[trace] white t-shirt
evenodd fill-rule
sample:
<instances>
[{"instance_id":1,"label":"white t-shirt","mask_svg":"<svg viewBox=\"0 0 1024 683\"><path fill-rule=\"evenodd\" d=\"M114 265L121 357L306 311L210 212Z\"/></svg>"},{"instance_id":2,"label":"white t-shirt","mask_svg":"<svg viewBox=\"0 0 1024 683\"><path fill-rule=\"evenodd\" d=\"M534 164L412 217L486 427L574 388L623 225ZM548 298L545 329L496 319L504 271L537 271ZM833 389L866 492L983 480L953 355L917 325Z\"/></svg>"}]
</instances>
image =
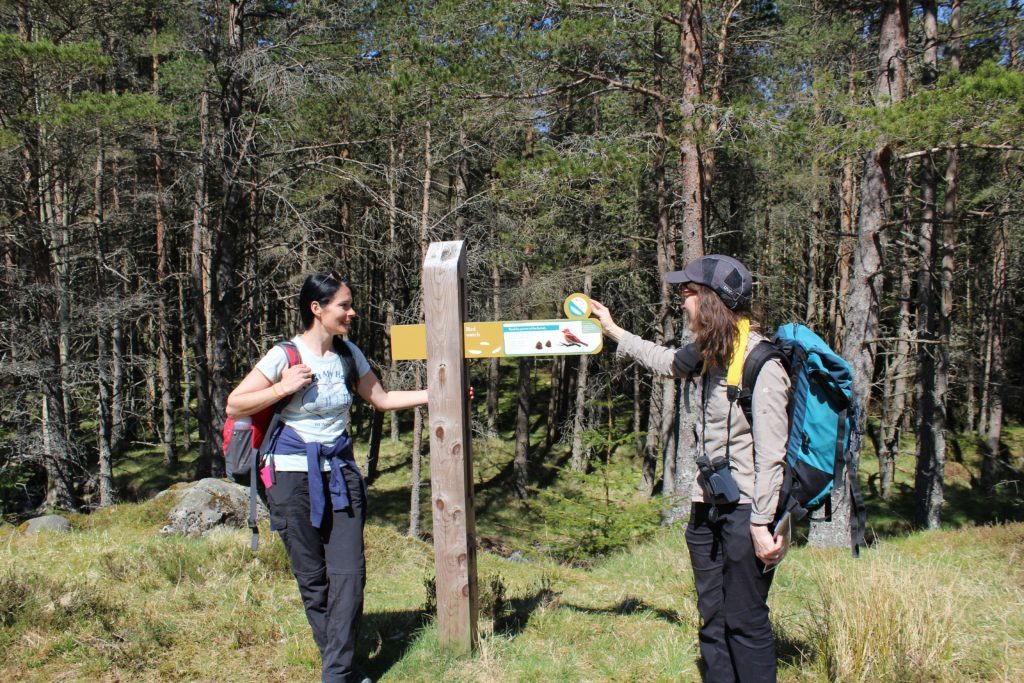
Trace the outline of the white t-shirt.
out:
<instances>
[{"instance_id":1,"label":"white t-shirt","mask_svg":"<svg viewBox=\"0 0 1024 683\"><path fill-rule=\"evenodd\" d=\"M309 385L294 393L281 412L282 419L300 435L304 441L332 445L348 427L353 400L345 381L345 365L341 357L331 350L321 356L314 355L298 336L292 339L298 350L302 362L311 368L314 378ZM255 366L272 384L280 381L283 372L288 366L287 353L279 346L275 345ZM275 456L275 468L282 471L293 471L288 461L295 458L296 471L306 471L305 455L291 456ZM349 342L359 379L371 370L363 352L354 344Z\"/></svg>"}]
</instances>

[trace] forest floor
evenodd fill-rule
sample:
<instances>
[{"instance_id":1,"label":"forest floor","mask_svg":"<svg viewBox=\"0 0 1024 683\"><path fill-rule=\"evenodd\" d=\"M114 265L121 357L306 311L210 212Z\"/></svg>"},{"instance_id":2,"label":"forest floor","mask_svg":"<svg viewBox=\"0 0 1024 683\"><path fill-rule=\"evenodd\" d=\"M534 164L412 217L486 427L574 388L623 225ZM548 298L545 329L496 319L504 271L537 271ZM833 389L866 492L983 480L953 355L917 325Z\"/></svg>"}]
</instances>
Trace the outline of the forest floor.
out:
<instances>
[{"instance_id":1,"label":"forest floor","mask_svg":"<svg viewBox=\"0 0 1024 683\"><path fill-rule=\"evenodd\" d=\"M635 490L638 469L631 458L617 454L583 478L552 466L534 473L550 483L529 502L518 501L509 485L511 440L480 438L474 441L480 601L480 646L471 658L456 658L439 653L429 597L434 558L429 543L407 537L409 495L408 443L384 441L380 475L371 487L366 608L358 655L369 674L386 681L699 681L695 596L681 527L659 527L657 504L647 505ZM146 500L72 517L73 534L24 536L12 525L0 525L0 680L13 681L292 681L318 678L318 658L281 543L267 532L256 555L249 551L247 531L219 531L199 540L160 535L169 502ZM970 486L978 452L972 440L963 438L947 470L946 529L912 532L912 446L901 455L891 500L879 501L873 482L878 468L869 452L861 466L873 543L856 561L848 551L795 546L778 572L770 599L783 681L1024 680L1024 529L1021 494L1009 479L995 498L986 498ZM117 475L143 498L167 484L156 454L125 460ZM1024 449L1024 429L1007 429L1007 445L1018 468ZM423 532L430 537L429 486L423 485ZM575 544L605 551L588 555L571 551ZM581 538L608 542L589 546Z\"/></svg>"}]
</instances>

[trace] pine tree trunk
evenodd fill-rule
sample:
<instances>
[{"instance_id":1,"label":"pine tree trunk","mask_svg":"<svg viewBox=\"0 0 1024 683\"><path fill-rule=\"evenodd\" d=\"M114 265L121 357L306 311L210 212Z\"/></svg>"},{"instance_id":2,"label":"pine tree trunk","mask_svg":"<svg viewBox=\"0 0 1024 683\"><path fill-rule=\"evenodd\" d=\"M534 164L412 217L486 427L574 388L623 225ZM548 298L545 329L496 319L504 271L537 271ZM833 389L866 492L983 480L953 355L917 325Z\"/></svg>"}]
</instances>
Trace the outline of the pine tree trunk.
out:
<instances>
[{"instance_id":1,"label":"pine tree trunk","mask_svg":"<svg viewBox=\"0 0 1024 683\"><path fill-rule=\"evenodd\" d=\"M218 434L213 427L209 370L208 307L209 293L207 274L209 240L207 234L209 224L207 178L207 165L211 163L209 125L209 99L204 89L199 100L199 155L195 169L196 184L194 191L191 254L191 287L193 299L193 334L192 343L195 375L196 417L199 435L199 454L196 461L196 477L205 477L212 473L216 450L214 440Z\"/></svg>"},{"instance_id":2,"label":"pine tree trunk","mask_svg":"<svg viewBox=\"0 0 1024 683\"><path fill-rule=\"evenodd\" d=\"M47 476L45 508L74 509L75 505L72 472L72 461L65 435L61 358L58 336L52 329L53 321L58 320L58 304L50 294L39 296L37 316L43 332L39 345L30 350L30 357L46 369L40 380L40 428L43 450L43 465ZM24 208L20 220L25 223L25 233L33 237L29 248L34 283L41 292L50 292L55 283L60 290L60 281L50 253L56 254L61 243L50 234L45 237L47 227L53 228L52 221L47 220L43 176L43 155L40 130L30 127L25 131L20 152L23 194L20 198ZM21 67L25 77L20 80L22 102L37 103L35 86L37 79L34 68L27 58L21 58ZM17 6L18 33L21 42L28 43L34 40L32 23L28 3Z\"/></svg>"},{"instance_id":3,"label":"pine tree trunk","mask_svg":"<svg viewBox=\"0 0 1024 683\"><path fill-rule=\"evenodd\" d=\"M424 169L421 187L421 204L419 226L420 260L421 265L425 260L429 245L429 219L431 207L431 195L433 166L432 149L432 125L429 117L424 124ZM421 457L423 437L423 410L418 406L414 413L412 462L413 472L410 495L410 518L409 535L415 538L420 536L420 499L422 483L421 466ZM416 362L416 389L422 388L422 363ZM421 292L420 303L420 311L424 310ZM427 109L429 112L430 104L428 99Z\"/></svg>"},{"instance_id":4,"label":"pine tree trunk","mask_svg":"<svg viewBox=\"0 0 1024 683\"><path fill-rule=\"evenodd\" d=\"M707 132L707 139L712 141L711 149L704 150L703 165L703 190L705 203L709 203L715 174L716 161L715 148L720 128L720 122L717 110L721 106L723 90L725 85L726 63L726 55L728 51L728 34L733 18L741 3L741 0L725 0L732 3L725 13L720 26L715 57L714 80L712 84L710 95L711 110L712 114L709 118ZM659 49L655 54L661 54Z\"/></svg>"},{"instance_id":5,"label":"pine tree trunk","mask_svg":"<svg viewBox=\"0 0 1024 683\"><path fill-rule=\"evenodd\" d=\"M488 360L486 398L486 417L487 433L491 435L496 434L497 429L500 371L498 358L491 358ZM492 294L492 320L500 320L500 273L498 265L495 261L491 266Z\"/></svg>"},{"instance_id":6,"label":"pine tree trunk","mask_svg":"<svg viewBox=\"0 0 1024 683\"><path fill-rule=\"evenodd\" d=\"M1000 444L1004 411L1005 353L1004 342L1005 318L1010 302L1007 286L1008 247L1007 238L1011 226L1009 214L1009 201L1004 203L1004 216L993 237L992 287L993 291L987 338L991 361L988 376L988 403L984 410L988 415L985 437L985 448L980 480L983 490L990 494L994 493L999 478ZM1004 162L1003 173L1004 179L1008 179L1008 163Z\"/></svg>"},{"instance_id":7,"label":"pine tree trunk","mask_svg":"<svg viewBox=\"0 0 1024 683\"><path fill-rule=\"evenodd\" d=\"M192 383L190 358L188 353L189 345L187 330L187 318L185 306L185 281L184 277L177 277L177 286L178 319L180 360L181 385L181 395L182 449L186 452L190 451L192 446L191 437L191 399Z\"/></svg>"},{"instance_id":8,"label":"pine tree trunk","mask_svg":"<svg viewBox=\"0 0 1024 683\"><path fill-rule=\"evenodd\" d=\"M704 173L698 140L702 131L697 129L696 107L703 95L704 75L704 61L702 43L703 12L701 2L690 0L679 0L679 53L681 80L679 108L683 124L679 139L680 224L683 253L682 262L686 263L704 254L704 224L706 216L704 197ZM694 427L697 417L696 412L687 410L681 400L675 413L674 447L671 451L674 461L671 468L666 466L665 477L672 476L672 505L665 515L665 521L669 523L683 519L688 512L690 491L696 475ZM689 333L684 330L679 344L689 343ZM663 387L663 400L669 404L669 387ZM675 397L674 387L670 396ZM667 404L664 408L669 413Z\"/></svg>"},{"instance_id":9,"label":"pine tree trunk","mask_svg":"<svg viewBox=\"0 0 1024 683\"><path fill-rule=\"evenodd\" d=\"M516 388L517 406L515 429L515 447L513 464L515 489L517 496L521 499L526 499L529 494L529 465L530 443L529 423L531 396L531 382L533 362L533 357L521 357L518 362L518 375ZM524 289L529 286L531 275L530 267L528 262L524 262L522 270L521 285ZM527 247L526 258L530 258L530 251ZM527 320L532 316L526 315Z\"/></svg>"},{"instance_id":10,"label":"pine tree trunk","mask_svg":"<svg viewBox=\"0 0 1024 683\"><path fill-rule=\"evenodd\" d=\"M97 439L98 461L98 494L100 507L107 507L115 503L115 495L112 472L112 461L111 434L112 428L111 409L109 339L109 327L103 323L96 325L97 357ZM98 134L94 184L94 216L95 280L98 293L102 296L106 292L104 254L102 239L105 216L103 192L104 172L104 145L102 136Z\"/></svg>"},{"instance_id":11,"label":"pine tree trunk","mask_svg":"<svg viewBox=\"0 0 1024 683\"><path fill-rule=\"evenodd\" d=\"M843 344L844 355L850 361L854 379L854 396L860 408L856 429L864 434L870 402L876 355L880 305L884 286L882 263L882 231L885 224L890 195L889 171L893 152L881 139L874 149L865 154L860 206L850 294L846 311L848 325ZM876 106L882 108L903 99L905 65L902 57L907 45L907 6L905 0L886 0L879 44L878 74L874 91ZM839 486L832 493L832 522L812 522L808 541L814 546L841 547L850 543L851 502L847 486ZM855 454L850 476L855 476L859 457Z\"/></svg>"},{"instance_id":12,"label":"pine tree trunk","mask_svg":"<svg viewBox=\"0 0 1024 683\"><path fill-rule=\"evenodd\" d=\"M398 202L398 182L397 175L400 164L404 164L404 147L396 146L395 140L399 132L398 116L392 111L390 116L391 132L388 141L389 166L387 172L388 200L388 243L387 260L389 293L386 308L386 325L388 332L388 341L387 348L390 352L390 333L396 323L396 301L398 300L400 284L399 273L399 253L400 247L397 236L399 207ZM389 416L390 424L390 440L397 444L400 438L400 420L398 411L391 411ZM389 367L391 376L397 376L397 361L392 360Z\"/></svg>"},{"instance_id":13,"label":"pine tree trunk","mask_svg":"<svg viewBox=\"0 0 1024 683\"><path fill-rule=\"evenodd\" d=\"M212 317L210 323L213 342L213 354L210 360L211 402L214 435L221 433L225 419L225 407L235 374L233 348L239 310L238 278L243 268L242 258L246 235L249 205L241 179L248 146L243 118L247 77L243 71L245 11L246 5L242 0L231 0L228 13L227 35L221 80L221 115L223 127L222 148L222 179L223 191L219 229L214 237ZM211 463L211 473L215 476L223 475L223 460L220 443L214 440L216 456Z\"/></svg>"},{"instance_id":14,"label":"pine tree trunk","mask_svg":"<svg viewBox=\"0 0 1024 683\"><path fill-rule=\"evenodd\" d=\"M653 172L657 201L657 262L659 282L658 324L655 342L668 345L674 338L674 319L671 308L671 291L669 285L660 277L661 273L674 270L676 261L675 233L671 215L672 198L667 178L666 166L668 151L665 103L659 100L654 103L656 115L655 121L656 149ZM651 496L656 484L657 462L663 458L663 495L672 496L675 492L675 449L668 449L666 439L675 415L674 405L675 383L671 378L655 377L652 382L647 414L648 422L644 444L640 491L645 496ZM664 64L658 57L655 66L655 85L660 91ZM655 27L655 55L662 55L660 23Z\"/></svg>"},{"instance_id":15,"label":"pine tree trunk","mask_svg":"<svg viewBox=\"0 0 1024 683\"><path fill-rule=\"evenodd\" d=\"M579 359L574 406L573 425L573 433L571 453L571 466L573 471L580 472L584 471L587 467L590 455L589 450L584 447L583 440L583 435L588 426L584 419L587 400L589 394L588 377L588 372L590 361L590 355L581 355ZM585 275L583 293L589 296L592 290L593 279L591 273Z\"/></svg>"},{"instance_id":16,"label":"pine tree trunk","mask_svg":"<svg viewBox=\"0 0 1024 683\"><path fill-rule=\"evenodd\" d=\"M126 439L127 426L125 417L126 409L125 379L126 375L125 366L125 348L123 324L119 317L115 317L112 323L111 336L111 418L112 422L111 441L112 453L116 456L123 452Z\"/></svg>"},{"instance_id":17,"label":"pine tree trunk","mask_svg":"<svg viewBox=\"0 0 1024 683\"><path fill-rule=\"evenodd\" d=\"M911 371L910 356L912 342L911 313L912 280L909 265L911 261L905 240L901 238L899 245L899 314L896 346L888 357L885 376L880 429L881 435L878 453L879 467L879 486L880 496L884 501L889 499L895 473L895 465L906 414L907 380ZM905 199L905 234L911 235L912 182L908 171L905 187L908 195Z\"/></svg>"},{"instance_id":18,"label":"pine tree trunk","mask_svg":"<svg viewBox=\"0 0 1024 683\"><path fill-rule=\"evenodd\" d=\"M555 356L550 359L550 389L546 414L545 450L549 450L560 435L560 425L565 416L559 409L562 402L562 395L565 391L567 364L565 356Z\"/></svg>"},{"instance_id":19,"label":"pine tree trunk","mask_svg":"<svg viewBox=\"0 0 1024 683\"><path fill-rule=\"evenodd\" d=\"M854 226L856 218L855 202L856 188L853 157L847 157L844 161L842 169L841 188L840 232L838 249L837 280L834 315L832 319L833 333L833 347L839 354L843 353L843 342L847 329L847 303L849 296L851 280L851 270L856 240Z\"/></svg>"},{"instance_id":20,"label":"pine tree trunk","mask_svg":"<svg viewBox=\"0 0 1024 683\"><path fill-rule=\"evenodd\" d=\"M953 277L958 174L958 152L952 149L949 153L946 172L946 195L943 214L941 249L937 255L939 268L937 317L934 330L937 343L934 353L934 381L930 423L924 427L928 434L919 449L915 477L915 518L919 526L937 529L941 521L941 510L944 499L944 474L946 458L946 432L948 425L948 402L950 362L949 352L952 310L952 281ZM953 0L950 18L951 38L949 48L951 71L959 71L960 0ZM932 239L933 246L935 241L933 232Z\"/></svg>"},{"instance_id":21,"label":"pine tree trunk","mask_svg":"<svg viewBox=\"0 0 1024 683\"><path fill-rule=\"evenodd\" d=\"M833 329L833 347L838 353L843 354L842 344L846 334L846 304L850 289L850 272L855 242L854 226L857 219L856 208L856 183L853 157L848 156L843 159L840 187L840 229L837 270L837 283L833 314L831 318ZM856 93L857 73L857 54L851 55L847 92L852 102Z\"/></svg>"},{"instance_id":22,"label":"pine tree trunk","mask_svg":"<svg viewBox=\"0 0 1024 683\"><path fill-rule=\"evenodd\" d=\"M421 407L414 408L412 456L411 461L410 510L410 518L408 535L413 538L421 538L421 508L422 470L423 411ZM417 389L422 387L421 363L416 362L415 379Z\"/></svg>"},{"instance_id":23,"label":"pine tree trunk","mask_svg":"<svg viewBox=\"0 0 1024 683\"><path fill-rule=\"evenodd\" d=\"M171 469L176 468L178 459L175 449L174 414L176 399L176 385L171 366L171 335L167 302L169 295L166 283L167 273L167 246L166 227L163 215L163 161L160 152L160 141L157 129L153 126L151 133L153 148L155 249L156 257L155 285L156 295L156 314L158 369L160 384L161 426L161 438L165 466ZM155 99L159 97L159 56L154 52L151 57L151 91ZM151 36L155 41L157 34L157 17L155 8L150 8Z\"/></svg>"}]
</instances>

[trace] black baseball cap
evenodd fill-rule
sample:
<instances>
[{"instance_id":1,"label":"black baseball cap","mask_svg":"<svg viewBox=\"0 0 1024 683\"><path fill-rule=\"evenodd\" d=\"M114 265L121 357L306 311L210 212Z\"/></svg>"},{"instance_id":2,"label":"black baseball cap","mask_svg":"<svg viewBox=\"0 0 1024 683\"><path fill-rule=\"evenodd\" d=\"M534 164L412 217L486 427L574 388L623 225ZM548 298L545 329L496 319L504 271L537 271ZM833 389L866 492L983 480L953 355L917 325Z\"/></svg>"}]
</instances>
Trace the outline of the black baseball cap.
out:
<instances>
[{"instance_id":1,"label":"black baseball cap","mask_svg":"<svg viewBox=\"0 0 1024 683\"><path fill-rule=\"evenodd\" d=\"M671 284L679 284L694 283L706 286L716 293L731 310L749 306L752 294L752 274L737 260L727 255L708 255L696 259L687 265L683 270L667 272L663 275L665 281Z\"/></svg>"}]
</instances>

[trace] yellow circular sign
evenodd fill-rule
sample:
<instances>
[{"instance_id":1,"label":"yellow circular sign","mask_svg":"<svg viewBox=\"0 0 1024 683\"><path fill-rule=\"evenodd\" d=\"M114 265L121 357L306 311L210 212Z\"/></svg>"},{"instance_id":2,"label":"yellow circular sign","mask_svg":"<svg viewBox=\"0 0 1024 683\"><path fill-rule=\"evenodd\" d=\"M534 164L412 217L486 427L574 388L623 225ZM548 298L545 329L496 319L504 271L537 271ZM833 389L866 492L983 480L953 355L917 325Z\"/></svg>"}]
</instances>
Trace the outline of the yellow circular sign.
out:
<instances>
[{"instance_id":1,"label":"yellow circular sign","mask_svg":"<svg viewBox=\"0 0 1024 683\"><path fill-rule=\"evenodd\" d=\"M563 307L565 314L572 319L583 319L588 318L592 310L591 301L587 295L580 293L572 293L565 299Z\"/></svg>"}]
</instances>

